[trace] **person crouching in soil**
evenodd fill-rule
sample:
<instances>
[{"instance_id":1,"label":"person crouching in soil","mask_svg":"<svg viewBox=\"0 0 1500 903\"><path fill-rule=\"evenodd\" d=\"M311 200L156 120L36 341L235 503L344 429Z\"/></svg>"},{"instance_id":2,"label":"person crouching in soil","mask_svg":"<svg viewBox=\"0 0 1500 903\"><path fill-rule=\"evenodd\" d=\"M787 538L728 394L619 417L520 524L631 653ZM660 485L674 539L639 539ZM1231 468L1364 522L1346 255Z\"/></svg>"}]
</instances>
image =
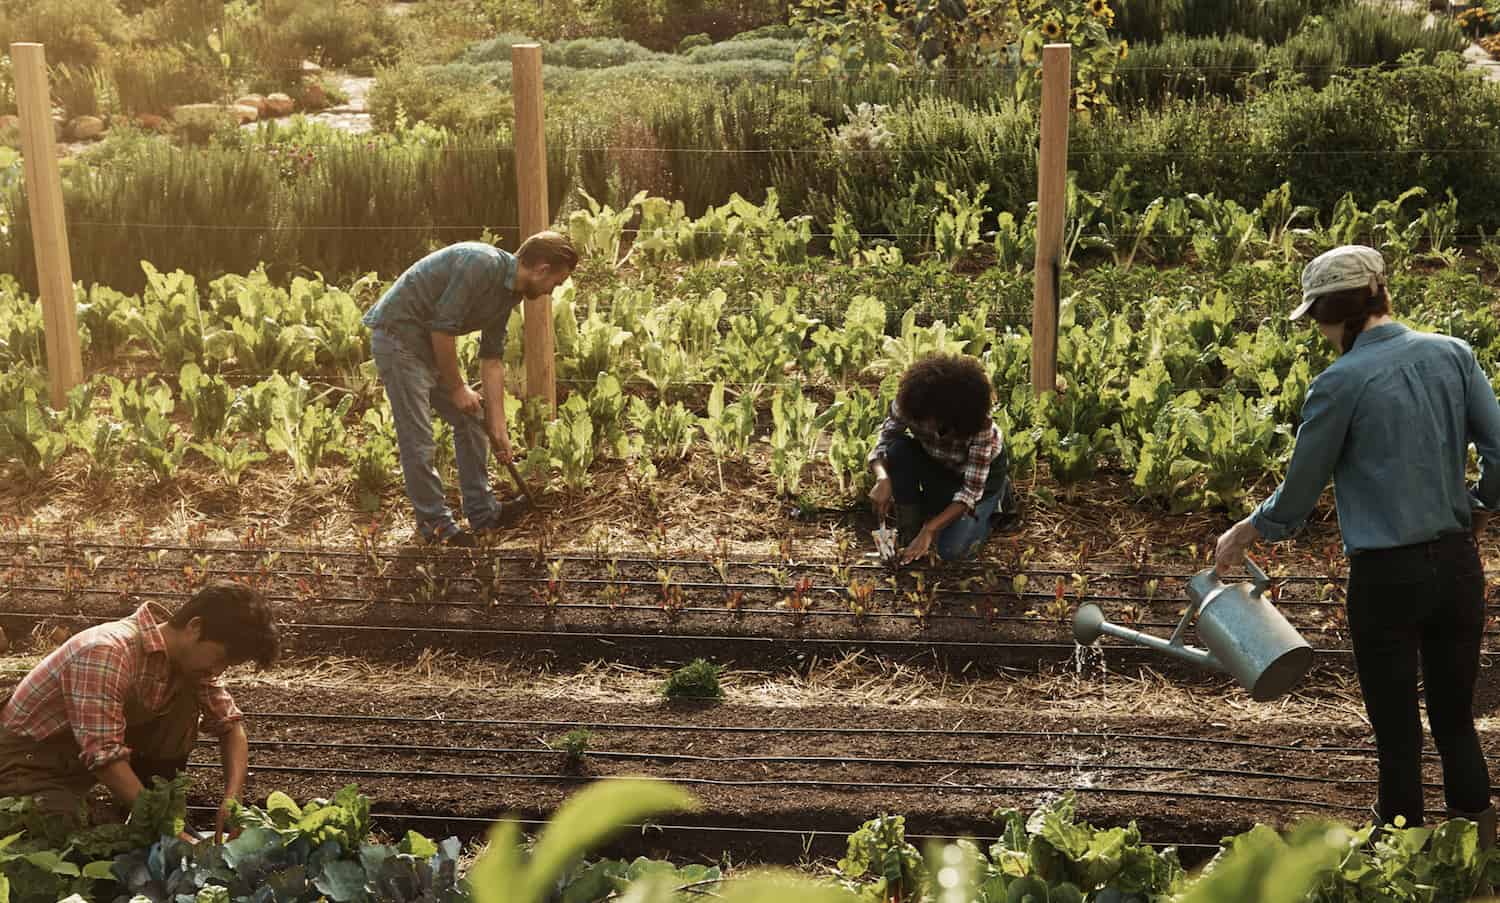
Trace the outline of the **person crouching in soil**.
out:
<instances>
[{"instance_id":1,"label":"person crouching in soil","mask_svg":"<svg viewBox=\"0 0 1500 903\"><path fill-rule=\"evenodd\" d=\"M1009 513L1012 497L1005 442L991 416L993 393L988 376L977 359L961 355L933 355L913 364L904 375L868 462L877 482L869 496L876 514L883 522L894 510L900 547L899 558L904 565L935 551L944 561L971 558L989 535L996 514Z\"/></svg>"},{"instance_id":2,"label":"person crouching in soil","mask_svg":"<svg viewBox=\"0 0 1500 903\"><path fill-rule=\"evenodd\" d=\"M173 614L149 602L127 618L98 625L76 634L42 660L6 698L0 711L0 797L33 797L42 812L83 825L87 796L96 784L103 784L126 812L152 777L172 778L185 767L200 731L218 738L226 788L214 832L222 835L230 800L241 800L247 774L248 742L241 713L219 677L226 668L252 660L261 668L271 665L278 652L278 634L267 603L258 592L234 583L214 583L200 590Z\"/></svg>"}]
</instances>

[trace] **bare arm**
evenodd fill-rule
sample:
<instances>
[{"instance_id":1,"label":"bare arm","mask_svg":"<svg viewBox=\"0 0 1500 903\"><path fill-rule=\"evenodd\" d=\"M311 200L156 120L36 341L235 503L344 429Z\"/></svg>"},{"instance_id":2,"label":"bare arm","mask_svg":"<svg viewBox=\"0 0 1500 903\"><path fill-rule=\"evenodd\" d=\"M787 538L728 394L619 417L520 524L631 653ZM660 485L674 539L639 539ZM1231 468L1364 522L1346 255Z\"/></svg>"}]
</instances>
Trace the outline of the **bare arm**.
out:
<instances>
[{"instance_id":1,"label":"bare arm","mask_svg":"<svg viewBox=\"0 0 1500 903\"><path fill-rule=\"evenodd\" d=\"M448 392L455 406L466 413L474 414L479 412L482 402L481 396L469 387L464 380L458 361L455 336L446 332L434 331L430 333L432 347L441 385Z\"/></svg>"},{"instance_id":2,"label":"bare arm","mask_svg":"<svg viewBox=\"0 0 1500 903\"><path fill-rule=\"evenodd\" d=\"M242 722L236 722L220 739L220 754L225 783L224 797L217 818L215 829L216 840L222 837L228 812L228 805L231 800L242 801L248 768L248 738Z\"/></svg>"},{"instance_id":3,"label":"bare arm","mask_svg":"<svg viewBox=\"0 0 1500 903\"><path fill-rule=\"evenodd\" d=\"M129 808L144 789L143 785L125 757L113 761L93 771L94 775L111 793L115 800L123 807Z\"/></svg>"}]
</instances>

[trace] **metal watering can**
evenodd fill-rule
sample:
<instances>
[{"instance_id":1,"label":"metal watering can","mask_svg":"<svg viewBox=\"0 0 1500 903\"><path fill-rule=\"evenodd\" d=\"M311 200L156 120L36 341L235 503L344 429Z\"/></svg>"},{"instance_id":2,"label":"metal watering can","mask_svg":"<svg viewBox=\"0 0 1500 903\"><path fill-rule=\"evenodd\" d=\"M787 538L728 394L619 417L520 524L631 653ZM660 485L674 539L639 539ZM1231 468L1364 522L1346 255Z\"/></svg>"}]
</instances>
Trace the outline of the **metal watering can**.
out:
<instances>
[{"instance_id":1,"label":"metal watering can","mask_svg":"<svg viewBox=\"0 0 1500 903\"><path fill-rule=\"evenodd\" d=\"M1262 596L1271 583L1265 573L1247 557L1246 562L1253 581L1227 584L1220 581L1213 567L1199 572L1187 582L1188 607L1170 640L1108 622L1098 604L1081 604L1072 621L1076 642L1088 646L1104 634L1151 648L1187 662L1230 674L1258 701L1268 701L1289 692L1300 680L1312 663L1313 650L1275 606ZM1184 644L1184 634L1196 615L1197 633L1207 649Z\"/></svg>"}]
</instances>

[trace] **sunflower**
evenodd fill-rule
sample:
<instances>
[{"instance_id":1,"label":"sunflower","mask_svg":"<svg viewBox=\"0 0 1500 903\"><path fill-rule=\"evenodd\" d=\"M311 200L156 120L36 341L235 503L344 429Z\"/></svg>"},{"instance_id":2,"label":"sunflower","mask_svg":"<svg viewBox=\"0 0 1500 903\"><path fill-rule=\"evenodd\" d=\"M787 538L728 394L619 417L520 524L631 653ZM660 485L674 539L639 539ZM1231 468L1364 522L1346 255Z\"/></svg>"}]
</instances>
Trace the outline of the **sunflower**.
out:
<instances>
[{"instance_id":1,"label":"sunflower","mask_svg":"<svg viewBox=\"0 0 1500 903\"><path fill-rule=\"evenodd\" d=\"M1128 48L1128 40L1121 40L1118 52L1119 59L1123 61L1128 57L1129 50Z\"/></svg>"},{"instance_id":2,"label":"sunflower","mask_svg":"<svg viewBox=\"0 0 1500 903\"><path fill-rule=\"evenodd\" d=\"M1113 19L1113 11L1107 0L1090 0L1089 7L1091 13L1095 18L1106 19Z\"/></svg>"},{"instance_id":3,"label":"sunflower","mask_svg":"<svg viewBox=\"0 0 1500 903\"><path fill-rule=\"evenodd\" d=\"M1042 27L1042 34L1049 40L1057 40L1062 37L1063 30L1060 24L1052 20L1047 20Z\"/></svg>"}]
</instances>

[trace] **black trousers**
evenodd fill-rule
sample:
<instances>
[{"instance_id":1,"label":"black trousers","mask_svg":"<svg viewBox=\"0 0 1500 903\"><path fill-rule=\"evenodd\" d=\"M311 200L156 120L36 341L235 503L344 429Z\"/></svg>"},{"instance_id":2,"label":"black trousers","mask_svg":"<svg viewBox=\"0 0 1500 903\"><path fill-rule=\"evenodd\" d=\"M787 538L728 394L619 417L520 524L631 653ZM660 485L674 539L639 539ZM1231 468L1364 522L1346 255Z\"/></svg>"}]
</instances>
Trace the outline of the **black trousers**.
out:
<instances>
[{"instance_id":1,"label":"black trousers","mask_svg":"<svg viewBox=\"0 0 1500 903\"><path fill-rule=\"evenodd\" d=\"M1428 720L1441 760L1446 803L1451 810L1476 814L1489 806L1489 774L1474 725L1473 704L1485 618L1485 579L1475 540L1469 533L1457 533L1423 544L1354 554L1351 559L1347 598L1349 624L1363 700L1376 738L1379 762L1378 815L1386 824L1403 815L1410 826L1422 825L1424 813L1421 762L1423 735L1418 706L1419 674L1427 702Z\"/></svg>"}]
</instances>

